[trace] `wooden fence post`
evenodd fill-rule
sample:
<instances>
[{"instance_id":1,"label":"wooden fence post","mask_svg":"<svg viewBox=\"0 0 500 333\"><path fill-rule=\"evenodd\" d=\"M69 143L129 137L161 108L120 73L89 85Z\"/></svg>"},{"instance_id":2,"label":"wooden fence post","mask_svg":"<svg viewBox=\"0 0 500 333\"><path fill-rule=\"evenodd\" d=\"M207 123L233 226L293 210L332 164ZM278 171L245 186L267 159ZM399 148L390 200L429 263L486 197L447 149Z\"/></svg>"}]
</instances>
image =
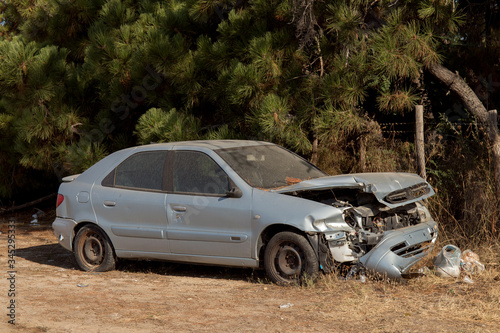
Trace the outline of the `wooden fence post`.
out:
<instances>
[{"instance_id":1,"label":"wooden fence post","mask_svg":"<svg viewBox=\"0 0 500 333\"><path fill-rule=\"evenodd\" d=\"M312 151L311 158L310 162L315 165L317 165L318 161L318 141L319 141L315 133L314 135L314 139L312 145Z\"/></svg>"},{"instance_id":2,"label":"wooden fence post","mask_svg":"<svg viewBox=\"0 0 500 333\"><path fill-rule=\"evenodd\" d=\"M424 140L424 133L423 110L423 105L416 105L415 108L416 130L415 143L416 148L417 170L418 174L423 178L426 179L425 159Z\"/></svg>"}]
</instances>

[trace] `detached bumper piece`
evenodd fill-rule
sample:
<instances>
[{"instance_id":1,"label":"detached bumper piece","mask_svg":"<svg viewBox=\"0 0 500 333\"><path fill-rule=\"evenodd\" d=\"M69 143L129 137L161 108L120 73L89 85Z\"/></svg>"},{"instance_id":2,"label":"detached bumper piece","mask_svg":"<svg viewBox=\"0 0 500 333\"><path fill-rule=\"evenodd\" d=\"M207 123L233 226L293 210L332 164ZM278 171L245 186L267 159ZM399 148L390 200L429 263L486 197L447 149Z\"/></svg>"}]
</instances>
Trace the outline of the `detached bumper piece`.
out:
<instances>
[{"instance_id":1,"label":"detached bumper piece","mask_svg":"<svg viewBox=\"0 0 500 333\"><path fill-rule=\"evenodd\" d=\"M364 265L367 270L397 280L402 278L408 273L412 266L422 259L433 247L438 234L436 222L430 221L428 222L387 232L380 242L371 250L365 255L359 259L360 263Z\"/></svg>"}]
</instances>

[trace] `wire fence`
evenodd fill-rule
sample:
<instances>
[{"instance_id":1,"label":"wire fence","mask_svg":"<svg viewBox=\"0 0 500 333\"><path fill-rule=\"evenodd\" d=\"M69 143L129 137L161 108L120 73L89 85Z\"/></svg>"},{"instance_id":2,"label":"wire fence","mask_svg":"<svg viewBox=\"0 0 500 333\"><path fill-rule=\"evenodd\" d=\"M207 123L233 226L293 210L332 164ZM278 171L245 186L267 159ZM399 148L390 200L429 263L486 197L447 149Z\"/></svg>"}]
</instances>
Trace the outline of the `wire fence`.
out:
<instances>
[{"instance_id":1,"label":"wire fence","mask_svg":"<svg viewBox=\"0 0 500 333\"><path fill-rule=\"evenodd\" d=\"M383 123L379 123L382 133L386 133L394 135L402 135L413 134L416 132L415 127L417 122L385 122ZM479 129L486 129L483 125L476 123L478 122L470 121L448 122L429 121L424 123L427 130L430 127L434 129L440 125L451 125L454 127L469 127L473 126Z\"/></svg>"}]
</instances>

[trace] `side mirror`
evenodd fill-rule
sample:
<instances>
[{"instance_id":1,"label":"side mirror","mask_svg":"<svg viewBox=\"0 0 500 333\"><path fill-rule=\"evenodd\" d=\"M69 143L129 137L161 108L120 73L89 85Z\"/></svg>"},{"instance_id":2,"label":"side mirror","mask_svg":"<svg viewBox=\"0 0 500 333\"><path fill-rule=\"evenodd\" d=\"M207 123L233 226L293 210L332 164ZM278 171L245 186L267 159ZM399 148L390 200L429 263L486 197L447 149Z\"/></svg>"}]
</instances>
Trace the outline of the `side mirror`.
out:
<instances>
[{"instance_id":1,"label":"side mirror","mask_svg":"<svg viewBox=\"0 0 500 333\"><path fill-rule=\"evenodd\" d=\"M230 198L241 198L242 196L243 195L241 190L237 187L234 187L230 190L226 192L226 196Z\"/></svg>"}]
</instances>

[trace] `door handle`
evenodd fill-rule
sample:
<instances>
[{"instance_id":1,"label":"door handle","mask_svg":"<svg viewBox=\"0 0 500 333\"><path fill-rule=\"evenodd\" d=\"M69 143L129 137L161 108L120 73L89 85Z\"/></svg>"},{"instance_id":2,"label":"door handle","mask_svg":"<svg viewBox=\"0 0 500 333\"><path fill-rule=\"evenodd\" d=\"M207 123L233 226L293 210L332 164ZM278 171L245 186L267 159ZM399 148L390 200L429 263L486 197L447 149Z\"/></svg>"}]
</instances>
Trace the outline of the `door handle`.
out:
<instances>
[{"instance_id":1,"label":"door handle","mask_svg":"<svg viewBox=\"0 0 500 333\"><path fill-rule=\"evenodd\" d=\"M172 208L174 211L181 212L186 212L187 210L187 208L183 206L172 206Z\"/></svg>"},{"instance_id":2,"label":"door handle","mask_svg":"<svg viewBox=\"0 0 500 333\"><path fill-rule=\"evenodd\" d=\"M116 204L116 202L115 201L105 200L104 202L104 206L111 207L115 206Z\"/></svg>"}]
</instances>

